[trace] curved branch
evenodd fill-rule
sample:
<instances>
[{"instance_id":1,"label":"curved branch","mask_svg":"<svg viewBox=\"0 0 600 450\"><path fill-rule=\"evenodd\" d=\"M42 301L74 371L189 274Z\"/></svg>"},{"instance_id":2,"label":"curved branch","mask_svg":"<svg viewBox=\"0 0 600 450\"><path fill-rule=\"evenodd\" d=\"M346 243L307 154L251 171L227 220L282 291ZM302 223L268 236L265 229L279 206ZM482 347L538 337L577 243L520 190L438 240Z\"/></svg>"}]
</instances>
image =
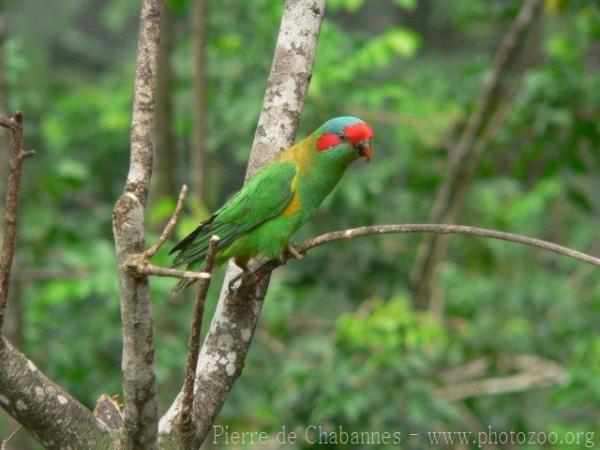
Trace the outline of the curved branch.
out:
<instances>
[{"instance_id":1,"label":"curved branch","mask_svg":"<svg viewBox=\"0 0 600 450\"><path fill-rule=\"evenodd\" d=\"M242 277L236 288L230 290L225 286L209 331L201 351L196 383L197 404L205 406L194 410L194 414L199 416L196 444L202 442L215 416L236 379L240 375L246 353L250 344L265 294L263 282L273 270L285 263L292 255L288 253L282 261L265 260L261 256L250 262L250 272ZM434 224L393 224L369 226L330 232L307 240L295 246L296 250L301 254L319 246L339 240L345 240L365 236L401 233L463 234L503 240L546 250L600 267L600 258L543 240L501 231L462 225ZM173 438L173 423L181 408L181 393L165 416L161 420L161 433L163 439ZM225 348L221 347L224 339L227 343Z\"/></svg>"},{"instance_id":2,"label":"curved branch","mask_svg":"<svg viewBox=\"0 0 600 450\"><path fill-rule=\"evenodd\" d=\"M508 241L538 248L560 254L600 267L600 258L595 257L573 249L539 239L511 233L477 227L461 225L435 224L393 224L391 225L377 225L330 232L307 240L296 246L298 250L305 251L338 240L352 239L356 237L399 233L425 233L448 234L460 234L471 235Z\"/></svg>"}]
</instances>

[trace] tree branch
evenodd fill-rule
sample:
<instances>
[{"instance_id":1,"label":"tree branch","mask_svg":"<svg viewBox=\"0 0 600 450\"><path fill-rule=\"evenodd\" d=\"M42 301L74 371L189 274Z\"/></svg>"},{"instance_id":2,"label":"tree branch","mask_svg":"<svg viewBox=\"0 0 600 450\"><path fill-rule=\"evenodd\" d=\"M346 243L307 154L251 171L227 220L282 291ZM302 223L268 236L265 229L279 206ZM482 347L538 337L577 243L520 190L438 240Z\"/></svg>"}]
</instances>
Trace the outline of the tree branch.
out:
<instances>
[{"instance_id":1,"label":"tree branch","mask_svg":"<svg viewBox=\"0 0 600 450\"><path fill-rule=\"evenodd\" d=\"M445 222L454 222L462 209L466 195L470 186L474 171L493 133L499 126L505 116L512 98L516 95L515 89L507 88L506 78L522 51L523 45L529 35L531 30L541 17L543 7L541 0L526 0L501 45L494 62L490 77L474 111L470 116L461 138L451 154L444 180L435 200L429 220L434 223ZM420 247L416 262L411 275L413 290L413 301L416 307L425 307L429 293L431 281L435 275L439 262L444 258L448 245L448 239L441 236L432 236L424 239ZM520 78L527 69L528 65L522 65L520 69L521 73L513 84L518 87ZM504 102L505 108L500 107Z\"/></svg>"},{"instance_id":2,"label":"tree branch","mask_svg":"<svg viewBox=\"0 0 600 450\"><path fill-rule=\"evenodd\" d=\"M142 6L135 76L133 108L131 130L130 167L123 193L117 201L113 213L113 230L118 263L119 290L123 335L123 352L122 365L124 400L124 448L135 450L155 450L157 446L157 429L158 417L155 372L154 367L154 338L148 275L137 273L128 266L131 255L142 253L145 247L144 226L145 205L150 184L153 155L152 146L156 75L160 22L163 5L161 0L144 0Z\"/></svg>"},{"instance_id":3,"label":"tree branch","mask_svg":"<svg viewBox=\"0 0 600 450\"><path fill-rule=\"evenodd\" d=\"M186 374L183 389L182 405L179 426L182 434L189 436L184 442L194 442L189 435L193 434L194 428L192 420L192 411L194 400L194 386L200 348L200 343L201 329L205 302L209 287L214 266L214 259L219 246L220 238L216 235L211 238L206 258L205 267L203 273L208 276L200 281L194 309L191 331L188 346L188 356ZM193 446L188 446L189 449L193 449Z\"/></svg>"},{"instance_id":4,"label":"tree branch","mask_svg":"<svg viewBox=\"0 0 600 450\"><path fill-rule=\"evenodd\" d=\"M3 439L0 445L0 450L7 450L7 446L10 442L18 433L23 427L23 426L19 424L10 434L6 439Z\"/></svg>"},{"instance_id":5,"label":"tree branch","mask_svg":"<svg viewBox=\"0 0 600 450\"><path fill-rule=\"evenodd\" d=\"M508 241L538 248L561 254L580 261L600 267L600 258L595 257L563 246L539 239L511 233L488 229L462 225L434 224L399 224L395 225L378 225L331 232L315 237L297 245L298 250L305 251L336 240L352 239L357 237L397 233L424 233L447 234L460 234L471 235Z\"/></svg>"},{"instance_id":6,"label":"tree branch","mask_svg":"<svg viewBox=\"0 0 600 450\"><path fill-rule=\"evenodd\" d=\"M35 365L3 338L0 337L0 405L32 434L46 449L55 450L70 448L74 450L105 449L111 448L111 439L105 426L84 406L42 373Z\"/></svg>"},{"instance_id":7,"label":"tree branch","mask_svg":"<svg viewBox=\"0 0 600 450\"><path fill-rule=\"evenodd\" d=\"M174 230L180 215L188 190L187 186L183 185L181 189L175 209L169 221L166 225L159 239L153 246L148 249L145 253L146 258L149 259L156 255L160 249L169 238L172 234Z\"/></svg>"},{"instance_id":8,"label":"tree branch","mask_svg":"<svg viewBox=\"0 0 600 450\"><path fill-rule=\"evenodd\" d=\"M495 395L526 391L532 389L564 384L568 381L569 377L564 368L554 362L532 355L517 355L501 359L500 363L508 368L518 370L518 373L512 375L486 378L466 381L438 388L433 390L433 395L447 401L458 401L473 397Z\"/></svg>"},{"instance_id":9,"label":"tree branch","mask_svg":"<svg viewBox=\"0 0 600 450\"><path fill-rule=\"evenodd\" d=\"M134 270L137 274L145 276L150 275L163 277L180 278L186 278L198 280L206 279L206 274L202 272L199 272L162 267L151 264L146 260L137 255L133 255L128 261L126 265Z\"/></svg>"},{"instance_id":10,"label":"tree branch","mask_svg":"<svg viewBox=\"0 0 600 450\"><path fill-rule=\"evenodd\" d=\"M293 144L304 104L304 99L312 71L317 42L325 6L325 0L287 0L277 40L275 52L247 170L247 179L278 153ZM203 442L235 381L241 372L244 362L268 286L268 276L258 286L250 281L242 279L240 288L233 293L228 292L228 282L238 274L231 266L226 275L215 314L201 350L196 378L193 418L195 426L194 445L198 446ZM176 427L173 426L181 407L181 393L161 420L160 429L164 439L178 439Z\"/></svg>"},{"instance_id":11,"label":"tree branch","mask_svg":"<svg viewBox=\"0 0 600 450\"><path fill-rule=\"evenodd\" d=\"M210 279L210 275L208 275L204 272L198 272L186 270L181 270L156 266L150 263L149 259L156 255L160 249L169 238L174 230L183 207L186 195L188 190L186 185L183 185L180 192L176 207L169 221L166 225L158 241L147 250L141 253L135 253L128 256L126 261L125 266L135 270L136 274L144 276L150 275L163 277L182 278L186 278L200 280Z\"/></svg>"},{"instance_id":12,"label":"tree branch","mask_svg":"<svg viewBox=\"0 0 600 450\"><path fill-rule=\"evenodd\" d=\"M108 444L108 435L104 427L87 409L40 372L31 361L11 346L4 338L0 337L0 405L14 418L25 427L48 449L70 448L75 449L88 449L95 445L99 448L105 448ZM7 304L9 281L15 247L22 161L34 152L24 151L22 146L23 134L23 122L21 113L16 113L11 119L0 115L0 126L11 129L12 137L10 149L8 183L6 199L3 246L0 255L0 332L2 327Z\"/></svg>"},{"instance_id":13,"label":"tree branch","mask_svg":"<svg viewBox=\"0 0 600 450\"><path fill-rule=\"evenodd\" d=\"M2 249L0 253L0 332L1 334L4 321L4 317L7 305L10 274L15 248L20 189L20 184L22 165L23 160L27 157L32 155L33 152L24 151L22 147L23 131L23 121L21 112L17 112L11 119L0 115L0 126L11 130L12 136L9 159L9 170L6 195L5 206L4 234L3 238Z\"/></svg>"},{"instance_id":14,"label":"tree branch","mask_svg":"<svg viewBox=\"0 0 600 450\"><path fill-rule=\"evenodd\" d=\"M104 423L106 427L112 430L117 430L123 428L122 406L118 402L116 396L112 397L105 394L102 394L97 401L93 412L94 416Z\"/></svg>"}]
</instances>

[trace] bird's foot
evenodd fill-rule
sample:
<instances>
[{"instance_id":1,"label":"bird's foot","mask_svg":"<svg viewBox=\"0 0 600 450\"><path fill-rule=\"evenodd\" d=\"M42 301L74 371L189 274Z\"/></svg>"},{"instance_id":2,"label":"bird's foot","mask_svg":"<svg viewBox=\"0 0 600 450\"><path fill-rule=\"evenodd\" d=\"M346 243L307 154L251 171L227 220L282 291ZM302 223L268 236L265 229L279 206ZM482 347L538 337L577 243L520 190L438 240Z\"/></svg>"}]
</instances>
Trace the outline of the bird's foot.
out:
<instances>
[{"instance_id":1,"label":"bird's foot","mask_svg":"<svg viewBox=\"0 0 600 450\"><path fill-rule=\"evenodd\" d=\"M233 291L236 287L235 285L246 275L250 272L249 267L244 263L236 259L235 262L237 266L242 270L237 274L229 281L228 286L229 291Z\"/></svg>"},{"instance_id":2,"label":"bird's foot","mask_svg":"<svg viewBox=\"0 0 600 450\"><path fill-rule=\"evenodd\" d=\"M289 243L287 247L287 252L293 257L298 260L302 260L304 257L306 253L306 251L300 249L300 247L294 244L290 243Z\"/></svg>"},{"instance_id":3,"label":"bird's foot","mask_svg":"<svg viewBox=\"0 0 600 450\"><path fill-rule=\"evenodd\" d=\"M236 283L237 283L240 281L244 274L244 272L242 271L234 276L229 282L228 285L228 289L229 291L233 291L235 288Z\"/></svg>"}]
</instances>

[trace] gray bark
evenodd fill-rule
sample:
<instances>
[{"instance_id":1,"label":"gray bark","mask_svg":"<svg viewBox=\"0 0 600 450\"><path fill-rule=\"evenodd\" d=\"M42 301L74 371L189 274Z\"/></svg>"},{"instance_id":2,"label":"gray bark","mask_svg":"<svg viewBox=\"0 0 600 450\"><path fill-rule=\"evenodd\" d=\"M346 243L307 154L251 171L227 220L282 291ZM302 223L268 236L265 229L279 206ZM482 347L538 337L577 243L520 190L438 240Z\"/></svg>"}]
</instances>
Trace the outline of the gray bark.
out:
<instances>
[{"instance_id":1,"label":"gray bark","mask_svg":"<svg viewBox=\"0 0 600 450\"><path fill-rule=\"evenodd\" d=\"M14 418L35 436L38 441L48 450L76 450L107 449L111 448L111 440L108 431L101 422L96 419L91 412L43 374L36 366L4 339L0 337L0 405Z\"/></svg>"},{"instance_id":2,"label":"gray bark","mask_svg":"<svg viewBox=\"0 0 600 450\"><path fill-rule=\"evenodd\" d=\"M157 429L158 419L156 385L154 366L154 347L153 324L148 276L138 274L127 265L129 258L145 250L144 221L145 205L150 184L153 160L152 140L153 136L156 72L159 44L160 21L163 5L161 0L144 0L142 7L135 77L133 109L131 130L130 167L123 193L116 203L113 213L113 230L118 263L119 290L123 335L122 373L124 397L124 445L126 449L139 450L155 450L157 446Z\"/></svg>"},{"instance_id":3,"label":"gray bark","mask_svg":"<svg viewBox=\"0 0 600 450\"><path fill-rule=\"evenodd\" d=\"M176 194L176 178L177 152L176 141L172 128L173 117L172 88L174 76L171 60L175 37L175 16L168 6L165 6L161 22L159 54L158 59L156 81L155 137L154 160L154 166L152 176L152 186L150 198L151 205L155 201L164 197L174 198Z\"/></svg>"}]
</instances>

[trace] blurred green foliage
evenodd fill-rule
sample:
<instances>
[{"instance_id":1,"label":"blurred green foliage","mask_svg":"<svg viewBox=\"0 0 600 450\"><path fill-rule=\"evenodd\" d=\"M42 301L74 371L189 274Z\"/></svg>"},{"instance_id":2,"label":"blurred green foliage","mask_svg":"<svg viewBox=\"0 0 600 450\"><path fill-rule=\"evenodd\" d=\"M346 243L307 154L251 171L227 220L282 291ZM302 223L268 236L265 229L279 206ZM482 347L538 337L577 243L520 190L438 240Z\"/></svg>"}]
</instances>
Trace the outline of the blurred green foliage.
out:
<instances>
[{"instance_id":1,"label":"blurred green foliage","mask_svg":"<svg viewBox=\"0 0 600 450\"><path fill-rule=\"evenodd\" d=\"M312 424L334 429L418 432L474 429L565 431L595 430L600 419L600 328L600 275L596 269L558 256L504 242L465 237L455 239L436 286L436 295L444 300L444 311L414 311L409 302L408 278L420 239L418 235L359 239L315 249L305 261L291 262L274 277L245 370L218 419L237 431L300 429ZM6 4L10 34L3 50L11 109L25 111L28 145L39 153L26 164L17 270L59 273L54 276L25 279L19 283L23 314L24 351L50 376L91 407L101 392L120 393L120 330L110 212L127 172L129 119L136 40L137 2L71 0L67 2L26 0ZM492 56L520 4L516 1L330 0L300 131L303 136L329 117L345 114L361 115L376 127L375 160L368 166L356 165L310 224L298 233L298 239L326 231L360 225L425 221L444 172L452 128L470 112L489 73ZM545 238L598 255L600 124L600 8L595 1L547 2L544 23L535 43L534 66L527 74L506 122L491 142L477 173L461 222ZM216 207L241 185L274 47L283 1L210 2L206 21L207 147L211 168L208 210ZM437 398L434 389L443 385L443 372L485 356L495 362L483 376L507 375L500 358L515 354L534 354L562 364L570 379L567 384L505 395L476 397L453 403ZM191 303L174 306L165 303L171 280L152 280L156 317L157 369L162 407L166 407L182 381ZM192 121L189 0L168 3L177 18L177 44L173 53L176 150L180 158L177 179L186 183ZM173 200L156 203L148 215L154 230L169 215ZM181 235L200 219L189 211L178 230ZM217 283L212 287L209 314L219 289ZM169 258L161 251L156 261L167 266Z\"/></svg>"}]
</instances>

